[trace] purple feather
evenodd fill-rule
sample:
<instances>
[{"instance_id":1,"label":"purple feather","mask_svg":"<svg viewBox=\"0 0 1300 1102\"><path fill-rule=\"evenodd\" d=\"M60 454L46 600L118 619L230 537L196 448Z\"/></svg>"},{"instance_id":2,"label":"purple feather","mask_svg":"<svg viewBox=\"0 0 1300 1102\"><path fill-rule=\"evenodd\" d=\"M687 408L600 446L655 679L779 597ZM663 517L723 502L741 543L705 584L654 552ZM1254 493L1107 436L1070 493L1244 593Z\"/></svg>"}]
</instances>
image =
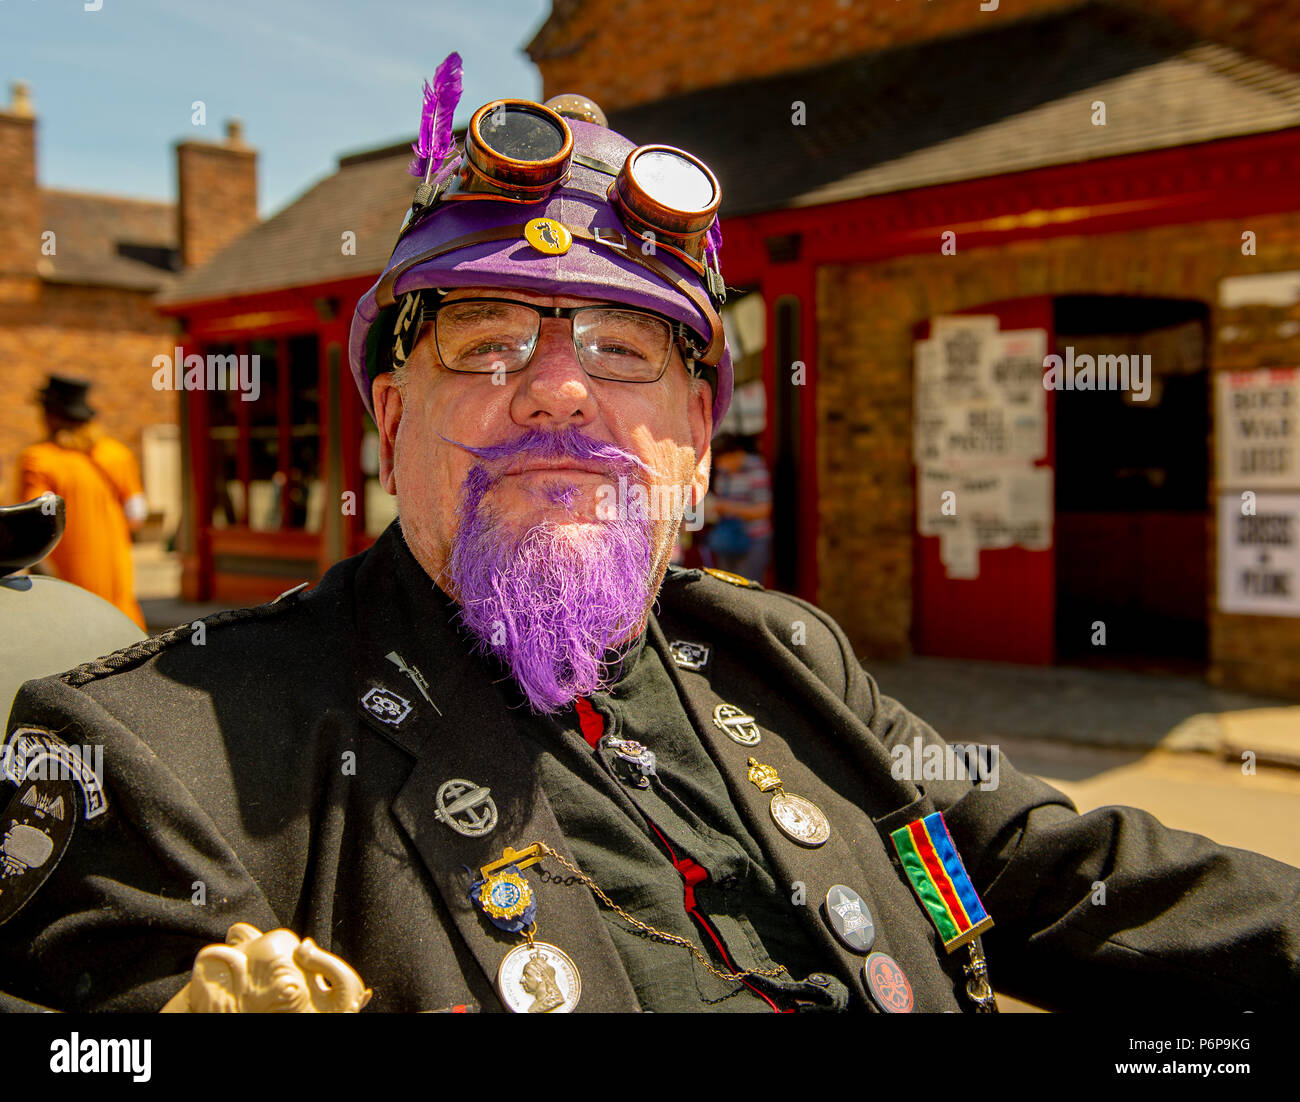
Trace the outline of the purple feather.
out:
<instances>
[{"instance_id":1,"label":"purple feather","mask_svg":"<svg viewBox=\"0 0 1300 1102\"><path fill-rule=\"evenodd\" d=\"M438 169L452 144L453 117L461 96L462 58L453 50L437 69L432 86L425 80L422 115L417 143L412 146L415 155L408 167L409 174L419 177L427 177L431 168Z\"/></svg>"},{"instance_id":2,"label":"purple feather","mask_svg":"<svg viewBox=\"0 0 1300 1102\"><path fill-rule=\"evenodd\" d=\"M706 251L710 252L716 255L722 246L722 235L720 227L720 220L715 218L715 220L709 229L706 240Z\"/></svg>"}]
</instances>

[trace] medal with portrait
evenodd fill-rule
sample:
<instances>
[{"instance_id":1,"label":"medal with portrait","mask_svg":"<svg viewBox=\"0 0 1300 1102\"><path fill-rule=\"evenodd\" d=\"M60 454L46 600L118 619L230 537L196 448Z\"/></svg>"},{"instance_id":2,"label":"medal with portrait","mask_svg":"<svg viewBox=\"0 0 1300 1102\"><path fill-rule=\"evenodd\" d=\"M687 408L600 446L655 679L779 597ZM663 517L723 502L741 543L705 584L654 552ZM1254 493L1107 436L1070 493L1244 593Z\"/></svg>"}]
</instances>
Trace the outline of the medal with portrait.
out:
<instances>
[{"instance_id":1,"label":"medal with portrait","mask_svg":"<svg viewBox=\"0 0 1300 1102\"><path fill-rule=\"evenodd\" d=\"M507 952L499 965L496 982L498 993L507 1009L516 1013L569 1013L577 1006L581 993L581 978L576 964L563 950L549 943L535 940L537 903L531 884L522 874L521 868L539 861L542 847L536 844L520 852L507 847L502 859L483 867L468 893L472 903L494 926L506 932L522 934L524 941Z\"/></svg>"}]
</instances>

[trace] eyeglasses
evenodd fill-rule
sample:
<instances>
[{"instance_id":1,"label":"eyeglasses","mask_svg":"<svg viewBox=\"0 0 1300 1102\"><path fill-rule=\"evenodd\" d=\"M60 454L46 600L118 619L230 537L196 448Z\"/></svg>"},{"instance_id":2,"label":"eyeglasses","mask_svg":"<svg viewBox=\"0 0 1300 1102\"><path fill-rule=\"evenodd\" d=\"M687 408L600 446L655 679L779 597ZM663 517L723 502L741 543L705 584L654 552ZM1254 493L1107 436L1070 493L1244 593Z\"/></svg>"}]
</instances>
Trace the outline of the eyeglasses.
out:
<instances>
[{"instance_id":1,"label":"eyeglasses","mask_svg":"<svg viewBox=\"0 0 1300 1102\"><path fill-rule=\"evenodd\" d=\"M443 303L435 309L433 322L436 348L442 365L452 372L477 374L514 373L528 366L536 350L542 317L571 320L573 345L581 366L590 377L611 381L651 383L661 379L667 367L676 341L692 356L698 351L687 337L685 327L647 310L594 305L566 308L493 298L480 298Z\"/></svg>"}]
</instances>

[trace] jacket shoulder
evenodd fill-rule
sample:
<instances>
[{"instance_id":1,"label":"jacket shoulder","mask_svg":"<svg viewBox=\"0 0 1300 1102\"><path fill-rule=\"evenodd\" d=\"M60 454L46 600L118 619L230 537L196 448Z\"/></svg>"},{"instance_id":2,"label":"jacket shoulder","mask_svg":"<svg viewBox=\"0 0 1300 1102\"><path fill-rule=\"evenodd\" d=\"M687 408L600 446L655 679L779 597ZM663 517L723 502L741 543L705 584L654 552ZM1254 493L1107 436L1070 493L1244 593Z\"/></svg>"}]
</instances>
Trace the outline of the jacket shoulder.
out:
<instances>
[{"instance_id":1,"label":"jacket shoulder","mask_svg":"<svg viewBox=\"0 0 1300 1102\"><path fill-rule=\"evenodd\" d=\"M738 645L752 654L757 650L776 649L801 662L843 700L849 684L851 667L857 664L851 645L841 628L827 613L799 597L765 588L756 582L728 572L671 567L659 592L661 619L677 628L691 627L710 636L714 644L720 648Z\"/></svg>"},{"instance_id":2,"label":"jacket shoulder","mask_svg":"<svg viewBox=\"0 0 1300 1102\"><path fill-rule=\"evenodd\" d=\"M204 647L211 641L221 644L227 641L235 628L296 620L309 613L312 603L304 598L305 585L290 590L268 603L258 606L226 610L183 624L77 666L57 676L57 680L73 688L83 688L94 682L141 667L158 656L187 644ZM240 636L240 644L244 649L254 638L244 631Z\"/></svg>"}]
</instances>

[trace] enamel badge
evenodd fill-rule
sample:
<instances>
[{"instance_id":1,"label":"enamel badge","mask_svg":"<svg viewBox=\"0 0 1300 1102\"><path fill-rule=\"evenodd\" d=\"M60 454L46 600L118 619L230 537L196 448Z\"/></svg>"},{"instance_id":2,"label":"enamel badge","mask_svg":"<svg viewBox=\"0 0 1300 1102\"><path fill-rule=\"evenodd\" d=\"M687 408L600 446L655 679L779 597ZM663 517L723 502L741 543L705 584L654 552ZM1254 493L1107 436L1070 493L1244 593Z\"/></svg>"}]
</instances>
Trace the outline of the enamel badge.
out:
<instances>
[{"instance_id":1,"label":"enamel badge","mask_svg":"<svg viewBox=\"0 0 1300 1102\"><path fill-rule=\"evenodd\" d=\"M710 651L709 647L699 643L678 640L670 642L669 649L674 662L678 667L694 671L702 670L708 662Z\"/></svg>"},{"instance_id":2,"label":"enamel badge","mask_svg":"<svg viewBox=\"0 0 1300 1102\"><path fill-rule=\"evenodd\" d=\"M836 884L828 890L824 905L824 916L836 938L852 952L868 953L875 941L874 923L869 909L857 892L847 886Z\"/></svg>"},{"instance_id":3,"label":"enamel badge","mask_svg":"<svg viewBox=\"0 0 1300 1102\"><path fill-rule=\"evenodd\" d=\"M391 725L399 725L411 712L411 704L407 699L392 691L377 685L371 687L361 698L361 706L372 716L381 722Z\"/></svg>"},{"instance_id":4,"label":"enamel badge","mask_svg":"<svg viewBox=\"0 0 1300 1102\"><path fill-rule=\"evenodd\" d=\"M78 810L77 790L73 782L65 778L37 781L25 780L0 815L0 926L12 917L27 903L53 871L66 850L71 838Z\"/></svg>"},{"instance_id":5,"label":"enamel badge","mask_svg":"<svg viewBox=\"0 0 1300 1102\"><path fill-rule=\"evenodd\" d=\"M572 242L572 234L565 225L553 219L538 216L525 225L524 234L527 241L538 251L550 255L561 255L568 252Z\"/></svg>"},{"instance_id":6,"label":"enamel badge","mask_svg":"<svg viewBox=\"0 0 1300 1102\"><path fill-rule=\"evenodd\" d=\"M893 958L882 952L874 952L865 960L863 972L864 981L875 1003L884 1013L911 1013L914 1006L913 992L907 976Z\"/></svg>"}]
</instances>

